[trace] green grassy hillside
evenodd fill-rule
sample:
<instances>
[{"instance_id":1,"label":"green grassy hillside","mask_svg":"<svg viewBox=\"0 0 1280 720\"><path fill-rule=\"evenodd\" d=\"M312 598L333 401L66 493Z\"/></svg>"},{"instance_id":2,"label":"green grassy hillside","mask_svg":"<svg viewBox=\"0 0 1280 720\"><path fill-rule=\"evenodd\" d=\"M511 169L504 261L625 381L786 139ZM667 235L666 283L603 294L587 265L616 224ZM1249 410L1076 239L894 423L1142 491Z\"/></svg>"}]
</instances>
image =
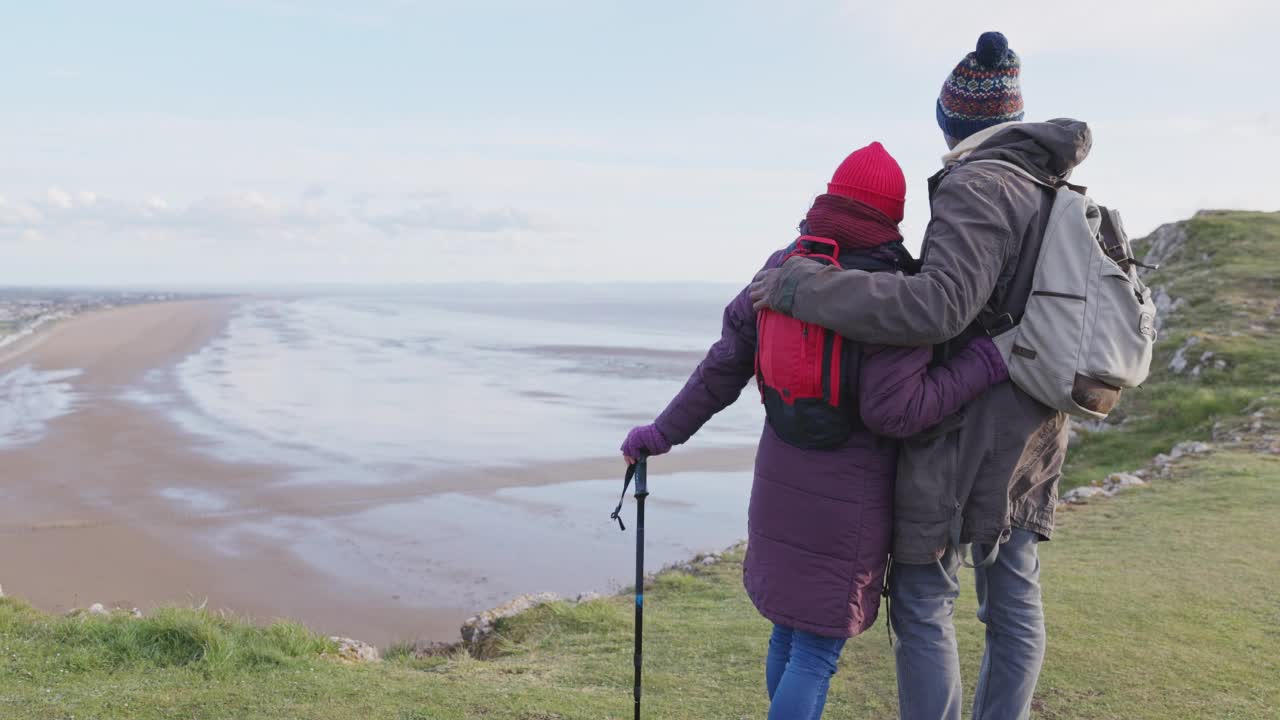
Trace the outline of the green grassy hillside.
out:
<instances>
[{"instance_id":1,"label":"green grassy hillside","mask_svg":"<svg viewBox=\"0 0 1280 720\"><path fill-rule=\"evenodd\" d=\"M1249 435L1258 411L1274 421L1280 404L1280 213L1202 212L1178 227L1168 226L1157 235L1173 239L1174 253L1162 258L1160 269L1144 277L1152 288L1163 292L1177 308L1164 313L1151 378L1142 388L1127 392L1114 419L1123 421L1113 429L1090 433L1070 452L1063 485L1067 488L1091 482L1111 472L1139 467L1182 440L1233 441L1236 435ZM1169 369L1175 354L1181 349L1188 365L1179 373ZM1150 237L1136 248L1140 257L1151 249ZM1205 352L1213 355L1202 363Z\"/></svg>"},{"instance_id":2,"label":"green grassy hillside","mask_svg":"<svg viewBox=\"0 0 1280 720\"><path fill-rule=\"evenodd\" d=\"M1041 548L1050 648L1034 707L1037 718L1275 718L1280 712L1280 542L1280 455L1273 450L1280 420L1280 340L1280 214L1206 213L1161 238L1187 237L1150 281L1182 305L1167 317L1152 382L1125 398L1125 421L1113 429L1085 433L1068 467L1069 483L1082 484L1113 471L1134 469L1183 439L1214 440L1215 453L1179 460L1168 477L1115 498L1062 511L1058 537ZM141 620L125 617L50 618L12 599L0 599L0 716L3 720L212 718L267 719L630 718L631 601L615 596L579 605L551 604L500 623L495 659L480 661L461 653L419 660L400 648L379 664L349 665L334 661L332 644L291 623L262 628L193 610L169 610ZM646 600L646 718L760 718L766 713L762 672L768 625L755 613L740 588L740 557L691 573L667 573L657 579ZM826 717L837 719L896 717L891 651L881 625L848 645ZM957 616L967 682L974 677L982 635L967 573ZM1181 374L1169 370L1169 362L1194 337Z\"/></svg>"}]
</instances>

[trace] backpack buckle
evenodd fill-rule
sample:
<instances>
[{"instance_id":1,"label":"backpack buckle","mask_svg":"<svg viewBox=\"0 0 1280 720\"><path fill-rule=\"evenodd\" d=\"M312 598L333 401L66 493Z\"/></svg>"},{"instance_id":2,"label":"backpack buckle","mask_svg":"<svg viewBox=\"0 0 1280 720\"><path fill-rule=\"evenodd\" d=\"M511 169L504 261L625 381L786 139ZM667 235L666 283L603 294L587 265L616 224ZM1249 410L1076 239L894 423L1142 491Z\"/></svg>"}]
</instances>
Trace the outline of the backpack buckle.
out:
<instances>
[{"instance_id":1,"label":"backpack buckle","mask_svg":"<svg viewBox=\"0 0 1280 720\"><path fill-rule=\"evenodd\" d=\"M994 337L1000 335L1014 327L1015 323L1011 313L1006 312L1001 314L986 318L980 323L989 336Z\"/></svg>"}]
</instances>

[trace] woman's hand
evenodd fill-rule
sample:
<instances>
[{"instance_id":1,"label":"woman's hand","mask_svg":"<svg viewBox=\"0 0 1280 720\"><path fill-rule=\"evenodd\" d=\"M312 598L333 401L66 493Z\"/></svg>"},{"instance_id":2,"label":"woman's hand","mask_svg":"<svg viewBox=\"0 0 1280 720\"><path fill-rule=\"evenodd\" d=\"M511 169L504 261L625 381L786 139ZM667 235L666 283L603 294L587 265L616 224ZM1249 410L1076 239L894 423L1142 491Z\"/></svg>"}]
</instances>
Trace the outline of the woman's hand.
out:
<instances>
[{"instance_id":1,"label":"woman's hand","mask_svg":"<svg viewBox=\"0 0 1280 720\"><path fill-rule=\"evenodd\" d=\"M633 428L628 434L620 449L628 465L634 464L639 457L665 454L671 450L672 445L654 423Z\"/></svg>"},{"instance_id":2,"label":"woman's hand","mask_svg":"<svg viewBox=\"0 0 1280 720\"><path fill-rule=\"evenodd\" d=\"M978 352L987 365L990 375L990 381L993 385L1003 383L1009 379L1009 372L1005 362L998 348L992 339L984 335L976 337L970 342L969 346Z\"/></svg>"}]
</instances>

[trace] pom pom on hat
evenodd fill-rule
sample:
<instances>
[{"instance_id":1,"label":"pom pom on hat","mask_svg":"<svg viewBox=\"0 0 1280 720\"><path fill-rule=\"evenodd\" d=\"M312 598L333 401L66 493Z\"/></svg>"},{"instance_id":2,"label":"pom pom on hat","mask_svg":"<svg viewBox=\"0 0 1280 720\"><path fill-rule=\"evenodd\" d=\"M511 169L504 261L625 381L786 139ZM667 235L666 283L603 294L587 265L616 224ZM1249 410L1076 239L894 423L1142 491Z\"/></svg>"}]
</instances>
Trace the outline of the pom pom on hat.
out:
<instances>
[{"instance_id":1,"label":"pom pom on hat","mask_svg":"<svg viewBox=\"0 0 1280 720\"><path fill-rule=\"evenodd\" d=\"M1008 40L1002 33L993 31L983 33L979 38L976 47L975 56L981 66L993 68L1004 59L1009 50Z\"/></svg>"}]
</instances>

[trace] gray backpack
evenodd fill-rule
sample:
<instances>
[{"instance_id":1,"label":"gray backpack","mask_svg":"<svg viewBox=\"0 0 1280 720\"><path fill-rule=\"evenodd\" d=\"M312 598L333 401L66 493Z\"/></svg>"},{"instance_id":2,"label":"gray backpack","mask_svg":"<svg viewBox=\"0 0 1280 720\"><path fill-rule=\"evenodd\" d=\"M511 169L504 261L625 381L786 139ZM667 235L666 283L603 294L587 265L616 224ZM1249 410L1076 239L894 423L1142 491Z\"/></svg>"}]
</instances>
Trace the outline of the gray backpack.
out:
<instances>
[{"instance_id":1,"label":"gray backpack","mask_svg":"<svg viewBox=\"0 0 1280 720\"><path fill-rule=\"evenodd\" d=\"M1118 401L1122 389L1138 387L1149 375L1155 336L1155 308L1150 290L1140 281L1130 245L1116 212L1100 207L1079 188L1069 185L1051 186L1015 165L996 160L975 160L970 162L1000 164L1057 192L1035 267L1031 292L1019 323L992 335L1009 368L1011 380L1027 394L1051 408L1086 419L1104 419Z\"/></svg>"}]
</instances>

